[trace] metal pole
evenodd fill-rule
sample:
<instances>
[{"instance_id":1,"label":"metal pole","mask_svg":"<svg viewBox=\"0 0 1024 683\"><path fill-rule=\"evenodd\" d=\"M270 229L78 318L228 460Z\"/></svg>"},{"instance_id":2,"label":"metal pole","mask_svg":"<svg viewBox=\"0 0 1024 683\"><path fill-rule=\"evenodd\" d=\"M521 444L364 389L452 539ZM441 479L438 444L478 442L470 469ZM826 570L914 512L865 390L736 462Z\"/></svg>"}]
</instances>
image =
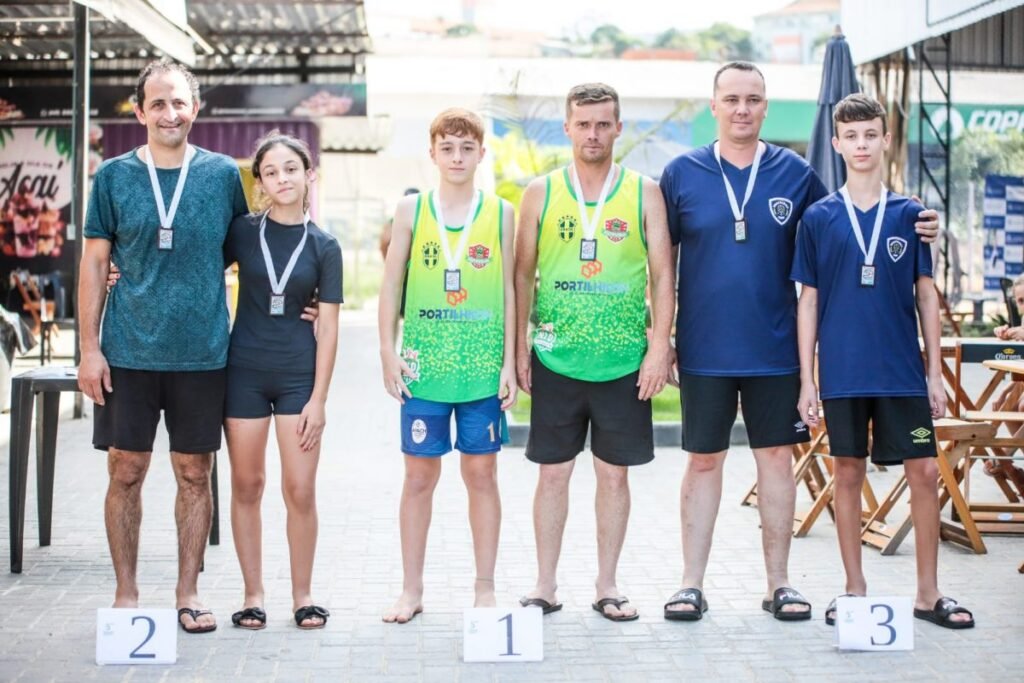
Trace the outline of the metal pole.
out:
<instances>
[{"instance_id":1,"label":"metal pole","mask_svg":"<svg viewBox=\"0 0 1024 683\"><path fill-rule=\"evenodd\" d=\"M74 260L72 268L72 284L75 295L74 336L74 363L77 368L80 362L79 337L79 318L77 314L77 298L79 269L83 248L83 234L85 218L89 155L88 140L90 104L90 55L89 8L72 0L70 4L74 19L72 146L72 206L71 217L74 245ZM77 419L83 416L83 398L81 393L75 393L74 406L74 415Z\"/></svg>"}]
</instances>

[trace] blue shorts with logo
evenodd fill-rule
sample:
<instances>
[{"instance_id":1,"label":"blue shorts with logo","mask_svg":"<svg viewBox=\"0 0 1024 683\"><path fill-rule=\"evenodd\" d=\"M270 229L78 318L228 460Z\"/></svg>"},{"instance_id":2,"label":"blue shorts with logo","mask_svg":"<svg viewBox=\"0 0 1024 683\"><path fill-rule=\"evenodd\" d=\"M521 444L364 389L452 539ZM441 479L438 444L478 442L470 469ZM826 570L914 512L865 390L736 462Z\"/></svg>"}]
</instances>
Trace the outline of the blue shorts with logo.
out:
<instances>
[{"instance_id":1,"label":"blue shorts with logo","mask_svg":"<svg viewBox=\"0 0 1024 683\"><path fill-rule=\"evenodd\" d=\"M403 452L409 455L427 457L443 456L452 450L451 429L451 416L454 411L457 437L454 447L462 453L476 455L491 454L499 451L503 442L507 442L507 429L500 399L495 396L474 401L453 403L432 401L414 398L407 398L401 408L401 440Z\"/></svg>"}]
</instances>

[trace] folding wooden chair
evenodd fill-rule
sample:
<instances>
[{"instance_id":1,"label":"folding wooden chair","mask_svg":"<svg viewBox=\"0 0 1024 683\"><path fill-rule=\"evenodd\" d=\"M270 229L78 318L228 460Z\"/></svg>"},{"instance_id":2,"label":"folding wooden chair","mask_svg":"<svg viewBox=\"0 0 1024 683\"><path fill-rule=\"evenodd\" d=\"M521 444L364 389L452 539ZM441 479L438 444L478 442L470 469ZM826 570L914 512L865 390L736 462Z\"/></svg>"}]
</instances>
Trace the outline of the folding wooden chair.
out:
<instances>
[{"instance_id":1,"label":"folding wooden chair","mask_svg":"<svg viewBox=\"0 0 1024 683\"><path fill-rule=\"evenodd\" d=\"M975 445L990 441L995 436L995 429L991 424L983 422L970 422L949 418L943 418L935 421L935 434L939 452L937 462L939 473L937 484L939 488L939 512L952 499L954 519L940 521L940 538L964 546L979 554L987 553L979 531L960 488L960 479L957 472L958 467ZM909 513L896 525L886 525L886 517L908 489L908 483L904 474L899 479L866 522L862 532L862 542L881 550L882 555L893 555L912 528L912 519Z\"/></svg>"},{"instance_id":2,"label":"folding wooden chair","mask_svg":"<svg viewBox=\"0 0 1024 683\"><path fill-rule=\"evenodd\" d=\"M37 286L35 278L25 270L13 270L10 275L10 280L17 290L22 298L24 310L28 312L33 321L32 334L39 335L42 330L43 322L53 320L55 307L54 302L45 300Z\"/></svg>"}]
</instances>

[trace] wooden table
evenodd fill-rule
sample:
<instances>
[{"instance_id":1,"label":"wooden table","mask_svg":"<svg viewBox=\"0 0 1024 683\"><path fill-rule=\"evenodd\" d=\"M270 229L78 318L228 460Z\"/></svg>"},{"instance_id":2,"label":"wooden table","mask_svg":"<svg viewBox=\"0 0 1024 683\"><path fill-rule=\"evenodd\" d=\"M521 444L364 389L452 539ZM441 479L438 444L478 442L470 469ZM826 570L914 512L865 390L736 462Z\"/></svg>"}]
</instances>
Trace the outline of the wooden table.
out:
<instances>
[{"instance_id":1,"label":"wooden table","mask_svg":"<svg viewBox=\"0 0 1024 683\"><path fill-rule=\"evenodd\" d=\"M960 480L957 475L957 467L967 456L971 448L993 438L996 428L985 422L970 422L948 418L942 418L934 421L935 434L939 452L937 460L938 469L939 505L940 513L947 502L952 501L952 520L941 520L940 537L944 540L958 544L979 554L987 552L978 527L959 486ZM909 513L899 523L892 525L886 523L886 517L900 498L907 492L908 484L905 475L899 479L864 525L861 538L864 543L880 549L882 555L893 555L912 527L912 519Z\"/></svg>"},{"instance_id":2,"label":"wooden table","mask_svg":"<svg viewBox=\"0 0 1024 683\"><path fill-rule=\"evenodd\" d=\"M1020 451L1024 446L1024 412L1019 410L1021 394L1024 390L1024 360L1014 359L993 359L983 361L983 365L994 372L994 379L1001 381L1008 376L1015 384L998 410L968 410L963 413L964 419L990 421L996 428L1005 425L1010 433L1008 437L999 437L990 439L989 448L971 452L961 466L960 477L970 513L982 533L999 533L1024 534L1024 502L1021 498L1024 493L1020 476L1014 466L1014 460L1024 459ZM970 474L973 461L982 458L994 463L993 471L1007 500L1002 502L970 503ZM1017 491L1013 490L1011 483L1017 486Z\"/></svg>"}]
</instances>

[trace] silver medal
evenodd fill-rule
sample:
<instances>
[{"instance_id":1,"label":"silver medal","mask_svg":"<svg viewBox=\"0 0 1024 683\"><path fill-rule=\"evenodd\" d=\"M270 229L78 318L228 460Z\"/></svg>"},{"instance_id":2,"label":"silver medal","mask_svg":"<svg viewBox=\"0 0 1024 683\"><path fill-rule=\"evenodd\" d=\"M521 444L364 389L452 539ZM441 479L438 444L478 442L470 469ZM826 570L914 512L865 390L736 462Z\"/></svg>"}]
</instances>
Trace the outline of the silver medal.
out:
<instances>
[{"instance_id":1,"label":"silver medal","mask_svg":"<svg viewBox=\"0 0 1024 683\"><path fill-rule=\"evenodd\" d=\"M875 287L875 266L871 265L862 265L861 270L860 285L866 287Z\"/></svg>"},{"instance_id":2,"label":"silver medal","mask_svg":"<svg viewBox=\"0 0 1024 683\"><path fill-rule=\"evenodd\" d=\"M158 249L164 251L173 250L173 230L168 228L160 228L158 231Z\"/></svg>"},{"instance_id":3,"label":"silver medal","mask_svg":"<svg viewBox=\"0 0 1024 683\"><path fill-rule=\"evenodd\" d=\"M445 269L444 288L444 292L459 292L461 289L461 269Z\"/></svg>"},{"instance_id":4,"label":"silver medal","mask_svg":"<svg viewBox=\"0 0 1024 683\"><path fill-rule=\"evenodd\" d=\"M583 238L580 243L580 261L592 261L596 260L597 243L597 239L589 239Z\"/></svg>"},{"instance_id":5,"label":"silver medal","mask_svg":"<svg viewBox=\"0 0 1024 683\"><path fill-rule=\"evenodd\" d=\"M741 219L734 222L734 236L736 242L743 242L747 241L747 232L745 219Z\"/></svg>"}]
</instances>

